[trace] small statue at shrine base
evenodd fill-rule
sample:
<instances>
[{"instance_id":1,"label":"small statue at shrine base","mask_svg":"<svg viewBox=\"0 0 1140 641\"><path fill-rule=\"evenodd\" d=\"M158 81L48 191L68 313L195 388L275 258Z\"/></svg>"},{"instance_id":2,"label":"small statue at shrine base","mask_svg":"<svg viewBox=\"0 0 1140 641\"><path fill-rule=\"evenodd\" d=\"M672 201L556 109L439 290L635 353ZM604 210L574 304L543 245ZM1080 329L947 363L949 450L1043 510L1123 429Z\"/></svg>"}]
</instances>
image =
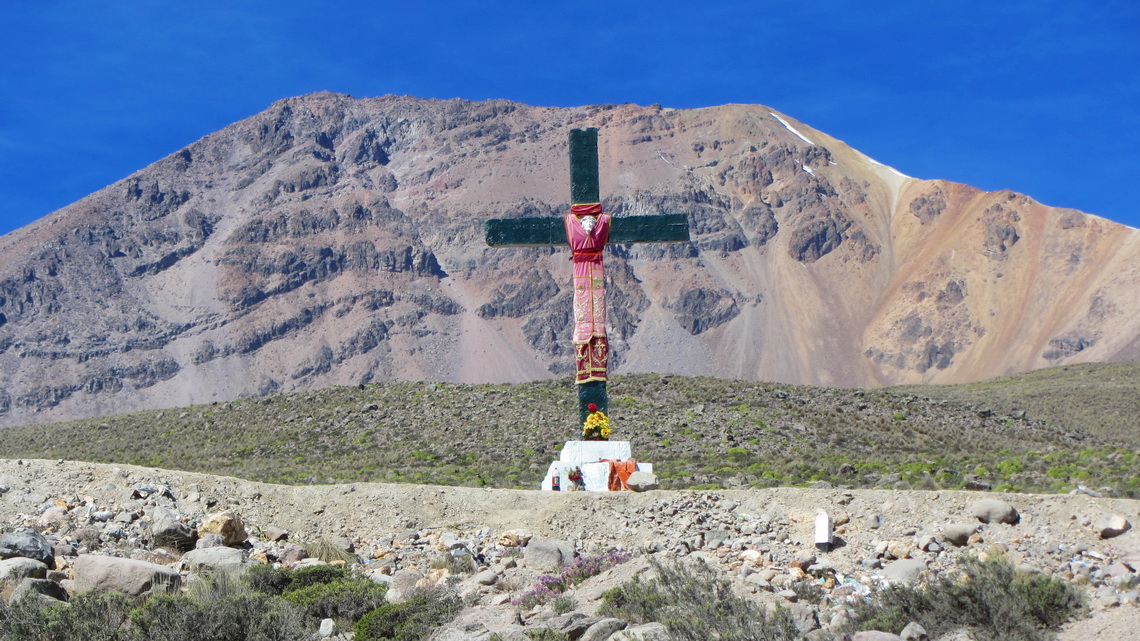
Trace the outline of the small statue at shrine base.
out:
<instances>
[{"instance_id":1,"label":"small statue at shrine base","mask_svg":"<svg viewBox=\"0 0 1140 641\"><path fill-rule=\"evenodd\" d=\"M611 433L610 420L603 412L599 411L596 404L590 403L588 406L589 414L583 426L583 439L589 441L608 440Z\"/></svg>"}]
</instances>

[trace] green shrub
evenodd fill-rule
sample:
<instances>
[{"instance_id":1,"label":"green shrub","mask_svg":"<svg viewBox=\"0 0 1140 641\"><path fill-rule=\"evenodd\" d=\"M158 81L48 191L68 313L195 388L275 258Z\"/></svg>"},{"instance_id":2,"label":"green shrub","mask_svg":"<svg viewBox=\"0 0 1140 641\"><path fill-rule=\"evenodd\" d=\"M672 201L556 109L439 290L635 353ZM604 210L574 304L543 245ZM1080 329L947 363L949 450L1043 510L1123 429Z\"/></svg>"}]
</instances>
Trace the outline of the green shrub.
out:
<instances>
[{"instance_id":1,"label":"green shrub","mask_svg":"<svg viewBox=\"0 0 1140 641\"><path fill-rule=\"evenodd\" d=\"M331 618L355 623L366 614L384 604L387 586L375 583L366 578L353 578L309 585L287 591L283 596L284 599L300 608L308 615L318 619Z\"/></svg>"},{"instance_id":2,"label":"green shrub","mask_svg":"<svg viewBox=\"0 0 1140 641\"><path fill-rule=\"evenodd\" d=\"M532 641L570 641L571 638L568 633L563 632L549 628L541 628L534 630L527 630L524 634Z\"/></svg>"},{"instance_id":3,"label":"green shrub","mask_svg":"<svg viewBox=\"0 0 1140 641\"><path fill-rule=\"evenodd\" d=\"M252 565L242 576L242 580L254 591L270 595L279 595L283 593L291 581L292 572L284 568L279 568L266 564Z\"/></svg>"},{"instance_id":4,"label":"green shrub","mask_svg":"<svg viewBox=\"0 0 1140 641\"><path fill-rule=\"evenodd\" d=\"M469 554L455 555L449 552L440 552L434 556L429 565L431 569L446 569L451 575L471 574L476 571L477 565L473 557Z\"/></svg>"},{"instance_id":5,"label":"green shrub","mask_svg":"<svg viewBox=\"0 0 1140 641\"><path fill-rule=\"evenodd\" d=\"M134 641L139 638L128 625L130 611L136 601L120 593L91 593L79 594L72 598L69 603L42 607L36 599L24 599L12 604L6 604L0 598L0 640L5 641L49 640L54 641Z\"/></svg>"},{"instance_id":6,"label":"green shrub","mask_svg":"<svg viewBox=\"0 0 1140 641\"><path fill-rule=\"evenodd\" d=\"M705 641L712 638L722 641L789 641L800 638L789 611L780 607L770 614L759 605L736 596L732 591L730 582L706 566L665 565L650 561L657 577L648 581L638 579L605 592L599 613L635 623L661 622L676 641Z\"/></svg>"},{"instance_id":7,"label":"green shrub","mask_svg":"<svg viewBox=\"0 0 1140 641\"><path fill-rule=\"evenodd\" d=\"M551 603L552 608L556 614L561 615L572 611L576 609L578 604L576 599L570 595L563 594L563 595L556 597Z\"/></svg>"},{"instance_id":8,"label":"green shrub","mask_svg":"<svg viewBox=\"0 0 1140 641\"><path fill-rule=\"evenodd\" d=\"M932 584L924 587L894 586L877 593L872 600L856 608L854 629L873 629L897 633L911 620L920 623L933 639L963 627L975 631L984 637L1012 641L1042 641L1051 637L1046 631L1058 626L1083 608L1082 597L1075 587L1064 581L1018 571L1011 562L1003 558L993 558L983 561L970 557L961 557L958 572L942 576Z\"/></svg>"},{"instance_id":9,"label":"green shrub","mask_svg":"<svg viewBox=\"0 0 1140 641\"><path fill-rule=\"evenodd\" d=\"M276 568L270 565L254 565L246 572L242 579L252 590L269 595L276 596L311 586L331 583L351 578L351 571L342 566L322 565L312 566L293 570L282 568Z\"/></svg>"},{"instance_id":10,"label":"green shrub","mask_svg":"<svg viewBox=\"0 0 1140 641\"><path fill-rule=\"evenodd\" d=\"M305 630L303 616L296 608L278 598L256 593L229 594L225 598L207 599L196 599L188 595L158 595L147 599L144 605L132 611L130 621L138 639L149 641L299 641L310 636Z\"/></svg>"},{"instance_id":11,"label":"green shrub","mask_svg":"<svg viewBox=\"0 0 1140 641\"><path fill-rule=\"evenodd\" d=\"M151 596L130 613L131 629L141 641L227 641L231 640L256 641L293 641L307 638L304 614L291 604L277 597L253 591L250 587L231 576L222 574L211 580L196 583L184 594Z\"/></svg>"},{"instance_id":12,"label":"green shrub","mask_svg":"<svg viewBox=\"0 0 1140 641\"><path fill-rule=\"evenodd\" d=\"M223 577L215 581L196 584L187 594L151 596L145 599L134 599L115 592L91 592L74 596L68 603L43 607L34 599L25 599L10 605L0 604L0 640L5 641L259 641L299 641L309 637L302 612L281 599L252 591L247 587Z\"/></svg>"},{"instance_id":13,"label":"green shrub","mask_svg":"<svg viewBox=\"0 0 1140 641\"><path fill-rule=\"evenodd\" d=\"M805 580L795 582L789 587L797 596L798 601L817 605L822 603L827 596L827 592L818 584L809 580Z\"/></svg>"},{"instance_id":14,"label":"green shrub","mask_svg":"<svg viewBox=\"0 0 1140 641\"><path fill-rule=\"evenodd\" d=\"M457 596L438 590L417 590L404 602L397 604L385 604L362 617L355 625L355 641L420 641L427 638L433 629L453 619L461 607L461 600Z\"/></svg>"}]
</instances>

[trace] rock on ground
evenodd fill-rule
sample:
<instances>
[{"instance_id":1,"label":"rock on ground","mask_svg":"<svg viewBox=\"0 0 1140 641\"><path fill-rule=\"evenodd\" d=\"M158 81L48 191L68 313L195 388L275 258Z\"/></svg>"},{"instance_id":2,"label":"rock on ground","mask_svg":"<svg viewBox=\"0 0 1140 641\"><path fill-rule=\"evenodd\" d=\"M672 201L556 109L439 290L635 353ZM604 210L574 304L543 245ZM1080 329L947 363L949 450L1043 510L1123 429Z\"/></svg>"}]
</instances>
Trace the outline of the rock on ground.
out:
<instances>
[{"instance_id":1,"label":"rock on ground","mask_svg":"<svg viewBox=\"0 0 1140 641\"><path fill-rule=\"evenodd\" d=\"M836 602L858 600L902 567L923 568L937 575L954 567L957 556L1003 554L1034 571L1086 585L1093 617L1068 629L1099 632L1065 638L1098 638L1101 621L1113 632L1137 630L1140 573L1140 534L1131 528L1105 541L1096 527L1101 516L1140 514L1139 501L1093 497L1085 494L1044 496L974 492L773 488L764 490L571 493L379 484L280 486L205 475L131 466L47 461L0 460L0 475L7 490L0 497L0 537L38 527L55 562L45 566L48 580L78 589L104 585L132 594L171 588L212 564L192 565L175 546L159 546L152 527L158 519L173 519L193 529L225 505L248 538L242 545L250 563L278 562L295 567L323 562L268 528L277 528L299 541L320 542L364 563L370 578L391 584L390 597L454 577L471 608L458 620L514 638L535 627L566 626L583 635L603 620L597 611L604 591L649 573L649 558L702 562L730 581L737 594L764 604L788 603L777 595L804 581L818 586ZM558 573L577 556L594 556L616 549L632 550L634 558L573 588L574 617L557 617L549 606L521 613L512 603L536 585L540 575ZM826 551L814 548L814 519L820 508L835 516L836 548ZM828 626L808 634L827 633L843 614L799 600L804 627L813 627L812 614ZM241 556L220 533L202 535L199 552ZM619 631L610 638L654 640L660 628L640 626ZM462 639L471 632L457 627L442 638ZM60 507L49 523L41 526L45 510Z\"/></svg>"},{"instance_id":2,"label":"rock on ground","mask_svg":"<svg viewBox=\"0 0 1140 641\"><path fill-rule=\"evenodd\" d=\"M1002 523L1016 525L1020 518L1018 511L1010 504L998 499L981 499L971 504L969 509L971 514L983 524L995 523Z\"/></svg>"},{"instance_id":3,"label":"rock on ground","mask_svg":"<svg viewBox=\"0 0 1140 641\"><path fill-rule=\"evenodd\" d=\"M181 577L179 573L167 567L139 560L93 555L81 555L75 559L75 581L78 592L82 592L95 589L120 592L132 596L141 596L154 593L175 592L181 587Z\"/></svg>"},{"instance_id":4,"label":"rock on ground","mask_svg":"<svg viewBox=\"0 0 1140 641\"><path fill-rule=\"evenodd\" d=\"M0 559L19 557L33 559L41 562L50 567L54 567L54 551L52 545L37 531L30 529L18 530L0 536Z\"/></svg>"},{"instance_id":5,"label":"rock on ground","mask_svg":"<svg viewBox=\"0 0 1140 641\"><path fill-rule=\"evenodd\" d=\"M524 549L524 561L528 567L544 572L555 572L571 562L576 555L573 544L568 541L549 539L531 539Z\"/></svg>"},{"instance_id":6,"label":"rock on ground","mask_svg":"<svg viewBox=\"0 0 1140 641\"><path fill-rule=\"evenodd\" d=\"M1119 536L1131 529L1131 524L1128 519L1123 516L1116 514L1102 516L1097 523L1096 528L1100 537L1105 539Z\"/></svg>"}]
</instances>

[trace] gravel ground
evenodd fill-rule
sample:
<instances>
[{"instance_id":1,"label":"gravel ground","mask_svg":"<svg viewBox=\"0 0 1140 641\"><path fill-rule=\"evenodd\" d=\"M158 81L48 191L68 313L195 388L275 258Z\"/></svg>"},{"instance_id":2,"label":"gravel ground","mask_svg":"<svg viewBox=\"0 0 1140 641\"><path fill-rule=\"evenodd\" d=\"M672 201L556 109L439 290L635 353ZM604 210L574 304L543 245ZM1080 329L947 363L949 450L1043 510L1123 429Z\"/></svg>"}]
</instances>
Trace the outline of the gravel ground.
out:
<instances>
[{"instance_id":1,"label":"gravel ground","mask_svg":"<svg viewBox=\"0 0 1140 641\"><path fill-rule=\"evenodd\" d=\"M1135 522L1140 516L1140 501L1084 495L1038 495L935 491L810 489L782 488L760 490L597 493L499 490L412 485L358 484L323 486L281 486L201 474L129 466L57 461L0 459L0 532L31 525L66 539L76 514L104 511L134 515L122 546L146 546L145 537L131 541L155 506L172 509L189 522L225 508L241 515L253 537L266 528L282 528L296 541L350 539L365 561L380 563L413 531L421 538L447 531L493 540L509 530L527 530L536 537L573 541L579 553L599 552L617 547L668 556L703 557L734 579L739 592L766 601L779 601L778 591L802 574L795 568L809 555L834 582L834 597L857 597L861 588L888 575L896 559L918 559L933 571L949 567L957 554L1002 551L1026 567L1074 580L1088 588L1092 617L1070 624L1061 639L1140 639L1140 613L1136 569L1140 569L1140 538L1135 529L1106 539L1096 529L1102 518L1114 514ZM1017 509L1018 524L981 523L973 515L976 501L995 498ZM821 508L834 517L839 546L828 553L816 550L812 523ZM946 527L955 524L977 527L972 542L959 549L947 540ZM71 524L43 522L45 512L54 505L71 513ZM397 555L391 570L426 563L425 559Z\"/></svg>"}]
</instances>

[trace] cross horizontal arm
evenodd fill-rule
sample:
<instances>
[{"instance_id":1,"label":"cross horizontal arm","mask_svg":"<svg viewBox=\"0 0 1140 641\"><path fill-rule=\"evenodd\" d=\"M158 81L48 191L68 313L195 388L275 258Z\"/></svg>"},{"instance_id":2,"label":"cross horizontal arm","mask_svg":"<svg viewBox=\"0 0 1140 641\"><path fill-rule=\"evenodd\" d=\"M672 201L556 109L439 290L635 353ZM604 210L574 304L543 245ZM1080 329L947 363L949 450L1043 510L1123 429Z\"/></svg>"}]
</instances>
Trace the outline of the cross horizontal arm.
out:
<instances>
[{"instance_id":1,"label":"cross horizontal arm","mask_svg":"<svg viewBox=\"0 0 1140 641\"><path fill-rule=\"evenodd\" d=\"M688 219L687 214L661 214L659 215L641 215L616 217L611 220L611 226L608 239L608 243L681 242L690 242Z\"/></svg>"},{"instance_id":2,"label":"cross horizontal arm","mask_svg":"<svg viewBox=\"0 0 1140 641\"><path fill-rule=\"evenodd\" d=\"M492 247L532 247L566 245L567 241L563 219L556 217L496 219L484 221L484 233L487 244ZM686 242L690 240L687 214L662 214L654 215L621 216L612 218L608 243L677 242Z\"/></svg>"},{"instance_id":3,"label":"cross horizontal arm","mask_svg":"<svg viewBox=\"0 0 1140 641\"><path fill-rule=\"evenodd\" d=\"M531 247L561 245L567 245L566 231L562 217L543 217L541 218L494 219L484 221L483 225L486 242L490 247Z\"/></svg>"}]
</instances>

